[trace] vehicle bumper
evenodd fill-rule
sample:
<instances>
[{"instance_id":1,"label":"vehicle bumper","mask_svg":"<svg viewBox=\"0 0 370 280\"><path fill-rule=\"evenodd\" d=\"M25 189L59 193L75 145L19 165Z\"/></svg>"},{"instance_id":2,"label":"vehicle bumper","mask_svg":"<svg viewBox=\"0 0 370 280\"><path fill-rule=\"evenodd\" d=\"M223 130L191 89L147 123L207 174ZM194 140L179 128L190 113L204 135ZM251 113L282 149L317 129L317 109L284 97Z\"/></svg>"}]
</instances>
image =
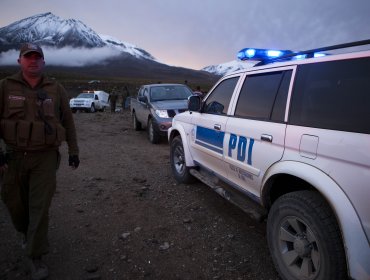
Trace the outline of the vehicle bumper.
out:
<instances>
[{"instance_id":1,"label":"vehicle bumper","mask_svg":"<svg viewBox=\"0 0 370 280\"><path fill-rule=\"evenodd\" d=\"M162 136L167 137L168 131L172 126L172 118L168 118L164 119L161 118L157 118L155 121L155 127L154 127L158 133Z\"/></svg>"}]
</instances>

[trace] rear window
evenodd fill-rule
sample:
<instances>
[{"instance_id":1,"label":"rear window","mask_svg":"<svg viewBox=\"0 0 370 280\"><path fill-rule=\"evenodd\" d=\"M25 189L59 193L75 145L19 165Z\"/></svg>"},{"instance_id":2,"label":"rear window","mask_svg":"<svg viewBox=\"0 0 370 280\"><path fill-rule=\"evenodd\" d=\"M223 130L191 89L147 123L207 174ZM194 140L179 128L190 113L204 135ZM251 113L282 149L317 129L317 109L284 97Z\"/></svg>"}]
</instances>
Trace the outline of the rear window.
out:
<instances>
[{"instance_id":1,"label":"rear window","mask_svg":"<svg viewBox=\"0 0 370 280\"><path fill-rule=\"evenodd\" d=\"M185 86L171 85L167 85L163 86L154 86L150 88L150 93L151 101L175 100L182 100L187 99L190 95L191 97L192 93L189 88Z\"/></svg>"},{"instance_id":2,"label":"rear window","mask_svg":"<svg viewBox=\"0 0 370 280\"><path fill-rule=\"evenodd\" d=\"M355 59L309 64L299 66L297 70L297 75L292 98L289 121L290 124L304 126L336 130L370 134L370 58Z\"/></svg>"},{"instance_id":3,"label":"rear window","mask_svg":"<svg viewBox=\"0 0 370 280\"><path fill-rule=\"evenodd\" d=\"M246 118L267 121L269 120L277 122L283 122L284 120L286 100L289 88L289 83L291 78L292 70L282 71L247 76L241 90L235 112L236 117Z\"/></svg>"}]
</instances>

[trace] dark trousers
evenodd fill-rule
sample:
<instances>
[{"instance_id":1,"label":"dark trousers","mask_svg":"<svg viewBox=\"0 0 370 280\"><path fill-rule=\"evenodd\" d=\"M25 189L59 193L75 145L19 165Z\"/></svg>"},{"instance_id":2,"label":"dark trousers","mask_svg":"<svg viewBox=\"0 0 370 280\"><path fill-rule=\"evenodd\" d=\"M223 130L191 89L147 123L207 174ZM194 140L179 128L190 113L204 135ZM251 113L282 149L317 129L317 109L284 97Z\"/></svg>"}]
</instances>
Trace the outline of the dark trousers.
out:
<instances>
[{"instance_id":1,"label":"dark trousers","mask_svg":"<svg viewBox=\"0 0 370 280\"><path fill-rule=\"evenodd\" d=\"M8 169L4 172L3 176L1 192L1 197L8 209L13 223L16 230L26 235L27 242L26 251L28 256L33 257L38 257L48 252L48 229L49 217L48 213L52 198L56 188L56 171L59 164L60 155L58 151L54 150L53 151L33 152L13 152L8 155Z\"/></svg>"}]
</instances>

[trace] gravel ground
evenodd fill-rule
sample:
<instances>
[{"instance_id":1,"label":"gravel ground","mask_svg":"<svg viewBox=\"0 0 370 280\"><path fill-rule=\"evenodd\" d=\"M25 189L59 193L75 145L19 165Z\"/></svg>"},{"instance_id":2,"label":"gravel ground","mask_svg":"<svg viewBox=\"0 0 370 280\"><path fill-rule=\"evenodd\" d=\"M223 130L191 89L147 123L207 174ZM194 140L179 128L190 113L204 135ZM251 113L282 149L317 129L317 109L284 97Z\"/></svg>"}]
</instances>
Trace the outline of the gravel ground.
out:
<instances>
[{"instance_id":1,"label":"gravel ground","mask_svg":"<svg viewBox=\"0 0 370 280\"><path fill-rule=\"evenodd\" d=\"M133 131L129 110L113 114L107 112L94 114L78 113L74 115L79 139L81 166L73 172L67 165L66 145L61 146L62 162L58 174L58 184L50 212L50 252L45 258L50 270L50 279L66 280L101 279L264 279L272 280L279 279L273 265L268 251L265 233L266 225L252 220L245 214L200 182L190 185L177 184L171 174L169 159L169 146L165 139L160 145L150 145L145 131ZM20 240L12 226L4 205L0 201L0 279L29 279L24 264L24 254L20 245Z\"/></svg>"}]
</instances>

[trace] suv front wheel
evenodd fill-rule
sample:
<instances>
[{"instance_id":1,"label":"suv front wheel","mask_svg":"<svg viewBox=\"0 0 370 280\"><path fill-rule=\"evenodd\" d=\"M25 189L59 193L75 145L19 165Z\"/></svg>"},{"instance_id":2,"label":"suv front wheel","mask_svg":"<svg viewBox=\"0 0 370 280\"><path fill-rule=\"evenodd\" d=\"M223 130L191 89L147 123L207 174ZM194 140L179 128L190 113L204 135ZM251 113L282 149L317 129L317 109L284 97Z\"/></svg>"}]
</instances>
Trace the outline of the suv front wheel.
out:
<instances>
[{"instance_id":1,"label":"suv front wheel","mask_svg":"<svg viewBox=\"0 0 370 280\"><path fill-rule=\"evenodd\" d=\"M149 141L153 144L158 144L160 141L160 136L158 132L156 130L154 126L154 122L152 118L151 117L148 121L148 137Z\"/></svg>"},{"instance_id":2,"label":"suv front wheel","mask_svg":"<svg viewBox=\"0 0 370 280\"><path fill-rule=\"evenodd\" d=\"M190 168L186 166L184 148L183 149L183 144L180 136L176 136L171 142L170 153L170 160L172 172L177 182L182 183L192 183L195 179L190 173Z\"/></svg>"},{"instance_id":3,"label":"suv front wheel","mask_svg":"<svg viewBox=\"0 0 370 280\"><path fill-rule=\"evenodd\" d=\"M281 196L273 205L268 216L267 227L267 239L273 260L281 277L287 280L300 279L325 280L346 279L346 268L345 255L342 243L341 234L334 215L329 206L319 193L312 191L297 191Z\"/></svg>"},{"instance_id":4,"label":"suv front wheel","mask_svg":"<svg viewBox=\"0 0 370 280\"><path fill-rule=\"evenodd\" d=\"M94 103L92 103L90 109L90 113L94 113L96 111Z\"/></svg>"}]
</instances>

